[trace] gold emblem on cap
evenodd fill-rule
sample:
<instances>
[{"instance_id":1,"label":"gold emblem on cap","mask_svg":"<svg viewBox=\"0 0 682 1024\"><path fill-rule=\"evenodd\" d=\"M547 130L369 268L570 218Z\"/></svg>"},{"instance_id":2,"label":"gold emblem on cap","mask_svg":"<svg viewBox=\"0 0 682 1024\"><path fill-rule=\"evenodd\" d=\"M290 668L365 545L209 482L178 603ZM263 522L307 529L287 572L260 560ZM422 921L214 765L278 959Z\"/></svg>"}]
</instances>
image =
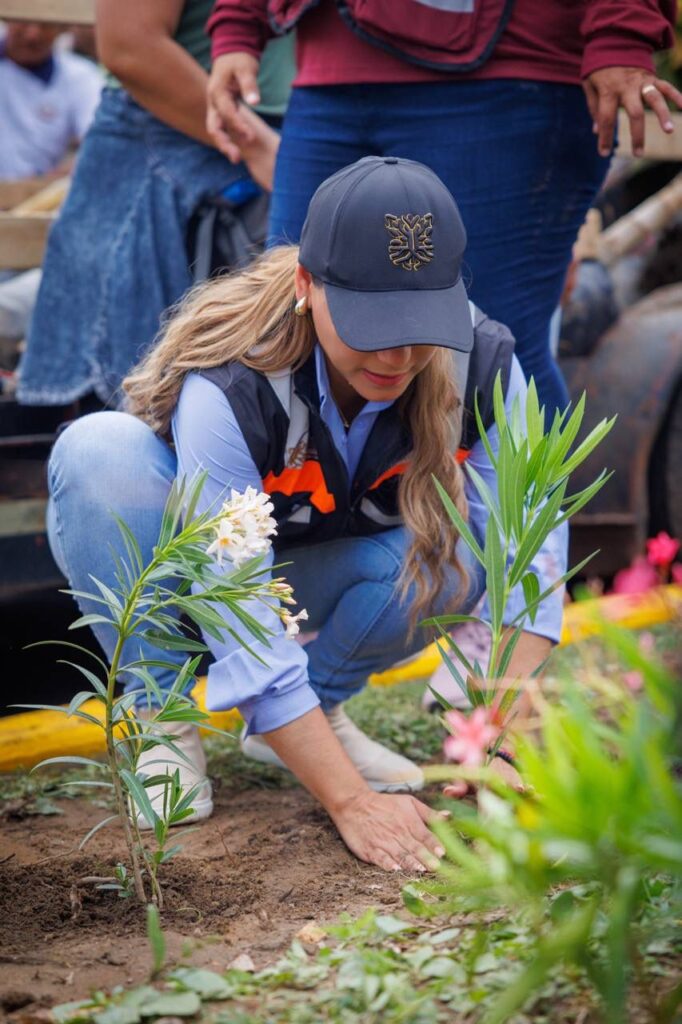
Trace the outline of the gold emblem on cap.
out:
<instances>
[{"instance_id":1,"label":"gold emblem on cap","mask_svg":"<svg viewBox=\"0 0 682 1024\"><path fill-rule=\"evenodd\" d=\"M395 266L410 271L419 269L433 259L433 244L431 238L433 223L433 215L429 213L423 215L405 214L401 215L385 214L385 226L391 236L389 247L389 258Z\"/></svg>"}]
</instances>

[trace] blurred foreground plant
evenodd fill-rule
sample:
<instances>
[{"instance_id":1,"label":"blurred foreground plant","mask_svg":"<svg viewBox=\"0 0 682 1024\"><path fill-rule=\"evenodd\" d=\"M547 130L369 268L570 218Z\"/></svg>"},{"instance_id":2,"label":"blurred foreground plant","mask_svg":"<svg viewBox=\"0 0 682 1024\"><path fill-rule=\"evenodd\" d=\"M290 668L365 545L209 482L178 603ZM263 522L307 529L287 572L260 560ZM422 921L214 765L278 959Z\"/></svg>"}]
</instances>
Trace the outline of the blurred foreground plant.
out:
<instances>
[{"instance_id":1,"label":"blurred foreground plant","mask_svg":"<svg viewBox=\"0 0 682 1024\"><path fill-rule=\"evenodd\" d=\"M505 907L511 916L524 915L535 944L528 962L485 1016L486 1024L504 1024L539 990L556 967L574 964L583 969L599 997L607 1024L623 1024L628 1018L627 999L633 983L638 986L645 1014L658 1024L675 1020L682 1001L682 982L664 994L650 992L642 965L647 945L679 942L682 907L682 779L680 775L680 726L682 722L681 683L645 653L633 635L605 622L603 627L624 663L643 675L643 690L634 695L623 680L592 676L589 692L568 679L557 682L554 695L534 698L541 723L538 740L520 739L517 754L527 792L510 792L490 779L497 792L481 791L478 810L460 803L450 804L451 820L435 827L446 849L439 880L423 890L438 898L433 910L465 911ZM653 920L647 909L666 878L674 883L668 920ZM407 902L411 909L426 912L430 908L410 891Z\"/></svg>"},{"instance_id":2,"label":"blurred foreground plant","mask_svg":"<svg viewBox=\"0 0 682 1024\"><path fill-rule=\"evenodd\" d=\"M106 747L106 762L75 756L49 758L35 767L58 763L87 764L102 772L102 779L77 783L112 790L116 812L97 824L82 840L81 847L100 829L114 821L121 823L132 870L132 888L140 901L147 902L145 874L149 882L151 899L161 907L162 893L158 877L158 868L178 851L179 846L167 847L170 828L192 816L192 803L200 784L183 790L179 772L149 775L139 767L140 756L158 748L160 764L164 764L164 748L182 761L188 760L175 742L173 724L190 723L219 732L207 723L208 717L188 696L205 644L184 635L178 616L184 614L207 635L220 640L226 631L250 651L242 633L228 626L219 608L227 609L253 638L267 645L269 633L245 607L256 598L273 607L293 636L297 630L296 618L283 606L294 604L291 588L282 579L264 580L259 558L269 549L275 526L268 497L249 487L244 495L234 491L217 514L195 514L205 475L189 486L174 484L163 514L159 537L150 562L144 566L138 543L126 523L116 518L127 557L115 557L117 587L111 588L91 576L98 593L66 592L100 606L100 612L82 615L70 628L103 624L114 631L116 641L110 665L78 644L65 644L96 659L98 671L67 661L85 677L93 689L77 692L68 706L24 705L57 711L87 721L103 730ZM193 652L183 665L150 657L124 662L124 646L136 637L161 650ZM152 668L178 673L171 688L162 690L154 680ZM130 885L124 865L103 887L128 891ZM141 840L138 815L151 826L156 848L150 851ZM123 675L137 679L139 688L116 697L116 681ZM92 698L102 705L102 720L81 709ZM234 567L232 572L215 571L225 556ZM162 800L150 798L149 788L162 792Z\"/></svg>"}]
</instances>

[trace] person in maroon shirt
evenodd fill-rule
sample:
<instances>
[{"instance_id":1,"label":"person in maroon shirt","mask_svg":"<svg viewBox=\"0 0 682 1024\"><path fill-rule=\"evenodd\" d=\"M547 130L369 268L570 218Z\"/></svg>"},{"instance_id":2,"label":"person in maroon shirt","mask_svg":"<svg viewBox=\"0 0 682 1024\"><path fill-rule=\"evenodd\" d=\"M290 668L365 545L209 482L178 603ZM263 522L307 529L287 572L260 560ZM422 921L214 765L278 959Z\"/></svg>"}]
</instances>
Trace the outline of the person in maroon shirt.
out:
<instances>
[{"instance_id":1,"label":"person in maroon shirt","mask_svg":"<svg viewBox=\"0 0 682 1024\"><path fill-rule=\"evenodd\" d=\"M485 312L510 326L517 340L517 352L527 377L533 376L548 410L565 407L569 397L549 347L550 326L577 231L603 179L613 145L617 111L621 105L629 115L635 156L644 146L644 107L654 110L664 132L673 130L666 99L682 106L682 94L654 74L653 52L671 46L676 0L476 0L471 4L400 0L390 9L375 0L318 0L217 0L210 23L214 64L209 86L208 130L223 149L249 142L249 129L239 107L259 101L256 81L260 52L274 29L296 22L298 69L277 162L270 225L271 242L297 240L309 199L319 183L341 167L369 154L402 156L429 164L455 195L472 240L467 251L470 296ZM446 37L447 19L466 19L465 8L478 17L469 52L452 56L458 67L441 70L449 55L428 59ZM490 13L489 38L475 38ZM431 49L420 44L432 22ZM368 30L363 12L378 11ZM380 24L389 9L394 25Z\"/></svg>"}]
</instances>

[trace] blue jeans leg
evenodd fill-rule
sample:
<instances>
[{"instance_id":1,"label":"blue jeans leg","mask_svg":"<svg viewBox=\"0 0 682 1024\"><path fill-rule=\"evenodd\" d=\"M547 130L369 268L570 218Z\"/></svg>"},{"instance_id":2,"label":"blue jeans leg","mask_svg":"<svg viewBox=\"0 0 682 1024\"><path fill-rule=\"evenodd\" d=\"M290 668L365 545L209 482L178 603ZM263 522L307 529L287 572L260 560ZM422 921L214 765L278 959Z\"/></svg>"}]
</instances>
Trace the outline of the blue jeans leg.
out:
<instances>
[{"instance_id":1,"label":"blue jeans leg","mask_svg":"<svg viewBox=\"0 0 682 1024\"><path fill-rule=\"evenodd\" d=\"M125 550L113 513L124 520L138 540L144 565L150 562L159 533L163 511L176 470L175 456L169 447L137 418L121 412L102 412L86 416L72 423L58 438L49 461L48 472L50 499L48 510L48 538L55 560L74 590L97 594L91 575L111 588L116 586L112 553L125 558ZM181 666L187 657L181 652L163 651L138 638L131 638L123 648L123 663L142 658L157 658ZM94 624L93 630L108 660L113 656L116 632L104 624ZM178 670L153 668L151 672L161 689L171 688ZM79 597L78 601L82 614L101 612L102 605ZM140 682L133 677L124 678L127 690L140 688Z\"/></svg>"},{"instance_id":2,"label":"blue jeans leg","mask_svg":"<svg viewBox=\"0 0 682 1024\"><path fill-rule=\"evenodd\" d=\"M409 545L409 536L406 528L397 528L368 537L349 538L288 550L282 554L282 561L292 561L283 571L293 587L298 606L307 608L310 616L308 628L319 630L318 637L306 646L310 682L325 709L345 700L362 689L371 673L381 671L420 650L428 639L420 628L408 640L411 594L401 603L396 589ZM460 554L470 577L468 591L462 603L462 611L469 611L481 595L484 583L464 548ZM462 585L457 573L449 571L446 584L430 614L441 613L461 591Z\"/></svg>"}]
</instances>

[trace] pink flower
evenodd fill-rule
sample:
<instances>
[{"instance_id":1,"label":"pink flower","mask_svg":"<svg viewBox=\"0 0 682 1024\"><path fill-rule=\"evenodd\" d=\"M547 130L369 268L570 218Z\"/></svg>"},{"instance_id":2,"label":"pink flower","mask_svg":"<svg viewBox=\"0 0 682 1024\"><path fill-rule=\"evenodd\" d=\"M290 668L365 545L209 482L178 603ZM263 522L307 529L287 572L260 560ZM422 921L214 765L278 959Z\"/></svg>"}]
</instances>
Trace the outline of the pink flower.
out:
<instances>
[{"instance_id":1,"label":"pink flower","mask_svg":"<svg viewBox=\"0 0 682 1024\"><path fill-rule=\"evenodd\" d=\"M446 713L445 721L452 734L444 740L444 754L449 761L472 766L478 766L484 763L488 749L498 736L498 730L491 722L491 708L479 706L468 716L454 709Z\"/></svg>"},{"instance_id":2,"label":"pink flower","mask_svg":"<svg viewBox=\"0 0 682 1024\"><path fill-rule=\"evenodd\" d=\"M650 564L654 566L666 567L670 565L678 552L680 547L680 541L673 539L666 531L660 531L656 537L648 540L646 544L647 550L647 557Z\"/></svg>"},{"instance_id":3,"label":"pink flower","mask_svg":"<svg viewBox=\"0 0 682 1024\"><path fill-rule=\"evenodd\" d=\"M627 686L633 693L642 690L644 683L644 679L642 673L636 670L632 670L625 673L623 677L624 681Z\"/></svg>"},{"instance_id":4,"label":"pink flower","mask_svg":"<svg viewBox=\"0 0 682 1024\"><path fill-rule=\"evenodd\" d=\"M682 586L682 563L677 562L672 565L670 570L672 582L678 585Z\"/></svg>"},{"instance_id":5,"label":"pink flower","mask_svg":"<svg viewBox=\"0 0 682 1024\"><path fill-rule=\"evenodd\" d=\"M657 585L659 581L658 576L652 565L644 556L637 556L631 566L616 573L613 582L613 592L619 594L641 593Z\"/></svg>"}]
</instances>

